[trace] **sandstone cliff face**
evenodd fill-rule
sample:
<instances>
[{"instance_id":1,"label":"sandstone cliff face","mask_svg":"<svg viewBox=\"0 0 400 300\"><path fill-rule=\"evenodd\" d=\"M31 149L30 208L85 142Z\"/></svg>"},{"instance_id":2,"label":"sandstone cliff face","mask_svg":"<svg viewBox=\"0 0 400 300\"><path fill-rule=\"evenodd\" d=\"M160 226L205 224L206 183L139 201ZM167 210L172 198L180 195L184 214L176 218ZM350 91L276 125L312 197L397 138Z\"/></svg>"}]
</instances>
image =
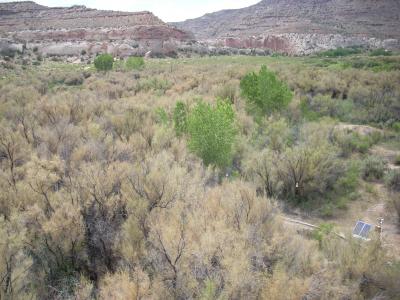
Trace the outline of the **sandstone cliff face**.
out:
<instances>
[{"instance_id":1,"label":"sandstone cliff face","mask_svg":"<svg viewBox=\"0 0 400 300\"><path fill-rule=\"evenodd\" d=\"M106 51L117 56L142 55L149 51L156 55L176 55L176 47L180 42L192 39L192 35L166 24L149 12L130 13L89 9L83 6L75 6L68 8L49 8L29 1L24 2L0 3L0 35L2 39L0 45L19 48L23 45L28 48L35 48L41 53L47 55L79 55L83 52L93 54Z\"/></svg>"},{"instance_id":2,"label":"sandstone cliff face","mask_svg":"<svg viewBox=\"0 0 400 300\"><path fill-rule=\"evenodd\" d=\"M231 54L266 55L272 51L296 55L306 55L318 51L340 47L359 46L374 48L400 49L400 0L264 0L259 3L244 9L226 10L206 15L200 18L170 25L166 24L150 12L140 12L132 13L91 9L81 6L75 6L68 8L49 8L30 1L22 2L0 3L0 52L21 51L25 48L34 49L43 55L72 56L80 56L83 52L90 57L101 52L108 52L116 56L124 57L134 55L142 56L149 52L155 56L174 56L179 52L206 55L220 55ZM199 42L194 42L195 37Z\"/></svg>"},{"instance_id":3,"label":"sandstone cliff face","mask_svg":"<svg viewBox=\"0 0 400 300\"><path fill-rule=\"evenodd\" d=\"M294 54L306 54L321 50L339 47L358 45L372 47L399 48L400 32L400 1L395 0L264 0L257 4L246 8L234 10L226 10L206 15L200 18L189 20L179 23L172 23L178 28L195 33L195 37L200 40L205 40L216 45L251 48L264 48Z\"/></svg>"}]
</instances>

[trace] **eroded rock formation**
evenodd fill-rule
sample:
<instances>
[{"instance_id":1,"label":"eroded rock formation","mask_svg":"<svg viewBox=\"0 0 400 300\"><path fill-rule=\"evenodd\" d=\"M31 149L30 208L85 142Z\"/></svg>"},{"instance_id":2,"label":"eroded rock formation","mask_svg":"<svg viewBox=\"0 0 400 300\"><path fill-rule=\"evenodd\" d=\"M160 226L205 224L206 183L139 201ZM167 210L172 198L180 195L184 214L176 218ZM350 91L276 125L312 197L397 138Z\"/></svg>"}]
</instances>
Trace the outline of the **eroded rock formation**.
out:
<instances>
[{"instance_id":1,"label":"eroded rock formation","mask_svg":"<svg viewBox=\"0 0 400 300\"><path fill-rule=\"evenodd\" d=\"M256 55L266 55L272 52L279 52L294 55L306 55L319 51L341 47L360 46L371 48L400 49L400 0L264 0L257 4L243 9L220 11L195 19L169 25L149 12L139 12L133 13L90 9L83 6L75 6L68 8L49 8L30 1L22 2L0 3L0 52L22 51L26 48L47 56L85 56L90 57L102 52L107 52L120 57L135 55L143 56L147 53L153 56L175 56L179 53L207 55L228 55L233 54Z\"/></svg>"},{"instance_id":2,"label":"eroded rock formation","mask_svg":"<svg viewBox=\"0 0 400 300\"><path fill-rule=\"evenodd\" d=\"M116 56L143 55L150 51L154 56L163 55L171 56L176 55L177 44L193 38L191 34L168 25L149 12L142 12L130 13L89 9L83 6L75 6L68 8L49 8L29 1L23 2L0 3L0 49L21 49L25 47L46 55L65 55L70 56L79 55L83 53L94 54L101 52L109 52Z\"/></svg>"},{"instance_id":3,"label":"eroded rock formation","mask_svg":"<svg viewBox=\"0 0 400 300\"><path fill-rule=\"evenodd\" d=\"M400 1L395 0L264 0L257 4L243 9L219 11L215 13L207 14L203 17L172 24L181 29L193 32L196 38L218 46L224 46L240 48L262 48L292 54L307 54L321 50L351 46L362 46L376 48L400 49Z\"/></svg>"}]
</instances>

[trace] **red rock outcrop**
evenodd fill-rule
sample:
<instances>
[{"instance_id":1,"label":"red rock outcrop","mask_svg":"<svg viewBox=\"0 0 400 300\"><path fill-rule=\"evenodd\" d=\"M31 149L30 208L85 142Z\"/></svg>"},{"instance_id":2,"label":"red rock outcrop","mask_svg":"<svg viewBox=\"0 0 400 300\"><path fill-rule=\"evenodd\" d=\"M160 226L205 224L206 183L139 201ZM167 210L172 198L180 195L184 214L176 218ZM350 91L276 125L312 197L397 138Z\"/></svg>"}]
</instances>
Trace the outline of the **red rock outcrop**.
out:
<instances>
[{"instance_id":1,"label":"red rock outcrop","mask_svg":"<svg viewBox=\"0 0 400 300\"><path fill-rule=\"evenodd\" d=\"M241 49L246 48L250 48L269 49L273 51L279 52L290 52L290 45L286 39L278 36L270 36L266 37L260 37L262 38L251 37L243 39L244 38L231 38L221 39L217 44L228 47Z\"/></svg>"}]
</instances>

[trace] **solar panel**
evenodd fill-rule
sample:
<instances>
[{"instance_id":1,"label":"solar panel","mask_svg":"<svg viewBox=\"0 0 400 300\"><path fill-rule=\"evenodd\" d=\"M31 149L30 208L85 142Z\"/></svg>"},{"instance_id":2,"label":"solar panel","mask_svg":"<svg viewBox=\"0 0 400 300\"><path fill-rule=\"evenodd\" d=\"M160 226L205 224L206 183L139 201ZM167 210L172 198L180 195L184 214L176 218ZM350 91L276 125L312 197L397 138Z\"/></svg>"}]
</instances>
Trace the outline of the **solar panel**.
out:
<instances>
[{"instance_id":1,"label":"solar panel","mask_svg":"<svg viewBox=\"0 0 400 300\"><path fill-rule=\"evenodd\" d=\"M353 234L357 234L358 235L361 231L364 225L364 223L359 221L358 221L353 231Z\"/></svg>"},{"instance_id":2,"label":"solar panel","mask_svg":"<svg viewBox=\"0 0 400 300\"><path fill-rule=\"evenodd\" d=\"M367 238L370 231L372 227L370 224L365 224L362 230L361 231L360 236L365 237L363 238Z\"/></svg>"},{"instance_id":3,"label":"solar panel","mask_svg":"<svg viewBox=\"0 0 400 300\"><path fill-rule=\"evenodd\" d=\"M358 221L353 231L353 236L359 238L361 238L366 240L368 239L368 235L373 226L370 224L366 223L362 221Z\"/></svg>"}]
</instances>

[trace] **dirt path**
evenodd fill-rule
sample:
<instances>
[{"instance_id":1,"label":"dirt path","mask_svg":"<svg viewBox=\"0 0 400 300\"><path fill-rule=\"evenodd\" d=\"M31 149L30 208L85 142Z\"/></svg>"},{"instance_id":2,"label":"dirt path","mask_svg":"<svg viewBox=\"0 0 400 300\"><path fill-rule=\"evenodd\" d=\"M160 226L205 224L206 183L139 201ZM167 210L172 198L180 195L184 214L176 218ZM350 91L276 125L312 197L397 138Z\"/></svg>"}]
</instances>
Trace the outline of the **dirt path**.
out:
<instances>
[{"instance_id":1,"label":"dirt path","mask_svg":"<svg viewBox=\"0 0 400 300\"><path fill-rule=\"evenodd\" d=\"M292 226L298 228L300 228L306 230L315 230L320 228L319 226L308 223L295 219L284 216L283 218L283 222L284 222L286 226ZM338 233L335 231L332 232L338 237L342 239L346 239L345 235L342 233Z\"/></svg>"}]
</instances>

